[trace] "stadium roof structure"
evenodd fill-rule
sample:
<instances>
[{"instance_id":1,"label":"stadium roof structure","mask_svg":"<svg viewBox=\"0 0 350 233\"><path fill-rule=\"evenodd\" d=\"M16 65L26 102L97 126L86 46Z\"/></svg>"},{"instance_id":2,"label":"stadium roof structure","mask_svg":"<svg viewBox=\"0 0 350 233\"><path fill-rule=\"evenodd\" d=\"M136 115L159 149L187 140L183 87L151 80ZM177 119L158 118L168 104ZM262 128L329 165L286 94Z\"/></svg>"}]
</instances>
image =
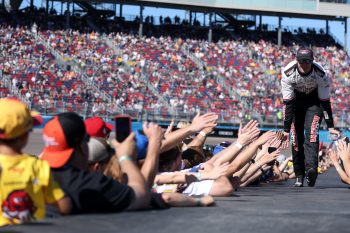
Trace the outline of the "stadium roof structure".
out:
<instances>
[{"instance_id":1,"label":"stadium roof structure","mask_svg":"<svg viewBox=\"0 0 350 233\"><path fill-rule=\"evenodd\" d=\"M328 34L328 20L333 21L340 21L344 22L344 49L347 50L347 20L350 15L350 0L45 0L48 8L48 2L52 1L66 3L76 3L88 12L96 12L91 3L108 3L126 5L135 5L140 6L140 14L142 18L143 7L159 7L188 10L194 12L210 13L210 21L212 13L220 13L223 19L229 22L234 22L235 18L232 14L239 15L272 16L279 17L278 34L278 45L281 45L281 27L282 17L300 18L311 19L326 20ZM9 0L12 9L18 9L23 0ZM109 10L105 11L101 10L98 12L104 12L104 15L109 17L115 15L116 12ZM252 24L252 22L246 22L247 24Z\"/></svg>"},{"instance_id":2,"label":"stadium roof structure","mask_svg":"<svg viewBox=\"0 0 350 233\"><path fill-rule=\"evenodd\" d=\"M240 14L263 15L302 18L336 20L343 21L345 17L350 17L350 1L344 0L283 0L95 0L86 2L105 3L109 3L126 4L158 7L177 8L186 9L200 12L217 11L227 12ZM87 0L74 0L74 2L85 1Z\"/></svg>"}]
</instances>

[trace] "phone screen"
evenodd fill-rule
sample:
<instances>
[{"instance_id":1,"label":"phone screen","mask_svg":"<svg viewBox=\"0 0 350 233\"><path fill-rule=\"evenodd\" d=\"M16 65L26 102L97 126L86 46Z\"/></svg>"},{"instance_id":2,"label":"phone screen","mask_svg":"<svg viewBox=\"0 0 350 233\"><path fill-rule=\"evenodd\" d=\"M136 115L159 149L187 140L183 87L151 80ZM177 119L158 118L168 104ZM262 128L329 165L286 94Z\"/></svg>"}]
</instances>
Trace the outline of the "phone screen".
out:
<instances>
[{"instance_id":1,"label":"phone screen","mask_svg":"<svg viewBox=\"0 0 350 233\"><path fill-rule=\"evenodd\" d=\"M275 147L268 147L268 153L271 153L277 150L277 148Z\"/></svg>"},{"instance_id":2,"label":"phone screen","mask_svg":"<svg viewBox=\"0 0 350 233\"><path fill-rule=\"evenodd\" d=\"M131 120L130 116L124 115L117 115L115 118L115 124L116 136L116 140L119 142L123 142L129 135L131 131Z\"/></svg>"}]
</instances>

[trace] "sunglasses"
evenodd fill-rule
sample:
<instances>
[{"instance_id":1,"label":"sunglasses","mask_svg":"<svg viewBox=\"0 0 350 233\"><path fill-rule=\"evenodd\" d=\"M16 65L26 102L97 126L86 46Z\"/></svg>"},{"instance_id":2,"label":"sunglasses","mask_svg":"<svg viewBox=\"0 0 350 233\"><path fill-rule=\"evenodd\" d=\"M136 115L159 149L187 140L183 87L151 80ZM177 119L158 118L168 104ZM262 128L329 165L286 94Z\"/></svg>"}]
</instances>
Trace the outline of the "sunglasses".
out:
<instances>
[{"instance_id":1,"label":"sunglasses","mask_svg":"<svg viewBox=\"0 0 350 233\"><path fill-rule=\"evenodd\" d=\"M313 62L311 60L305 59L302 59L298 60L298 63L301 64L310 64Z\"/></svg>"}]
</instances>

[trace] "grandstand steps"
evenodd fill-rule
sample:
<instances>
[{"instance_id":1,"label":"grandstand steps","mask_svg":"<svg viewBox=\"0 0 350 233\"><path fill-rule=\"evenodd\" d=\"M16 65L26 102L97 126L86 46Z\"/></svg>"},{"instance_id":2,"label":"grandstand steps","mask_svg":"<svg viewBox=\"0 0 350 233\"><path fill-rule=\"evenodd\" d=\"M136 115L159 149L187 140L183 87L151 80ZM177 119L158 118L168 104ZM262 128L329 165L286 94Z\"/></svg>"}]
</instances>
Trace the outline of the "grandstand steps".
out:
<instances>
[{"instance_id":1,"label":"grandstand steps","mask_svg":"<svg viewBox=\"0 0 350 233\"><path fill-rule=\"evenodd\" d=\"M147 90L150 90L154 96L155 95L161 102L163 107L165 107L166 110L172 114L174 114L174 110L170 108L169 107L169 103L159 91L152 85L150 81L151 79L150 75L146 74L145 72L141 72L141 78L143 82L147 87ZM123 57L123 53L122 52L116 44L106 36L104 34L102 37L107 45L120 57ZM126 68L130 73L131 69L130 65L126 63L124 61L122 62Z\"/></svg>"},{"instance_id":2,"label":"grandstand steps","mask_svg":"<svg viewBox=\"0 0 350 233\"><path fill-rule=\"evenodd\" d=\"M52 47L47 40L45 40L42 36L35 32L36 31L31 30L32 35L39 43L44 45L46 49L48 49L53 56L56 61L57 64L62 65L68 65L68 63L60 53L53 48Z\"/></svg>"},{"instance_id":3,"label":"grandstand steps","mask_svg":"<svg viewBox=\"0 0 350 233\"><path fill-rule=\"evenodd\" d=\"M20 90L16 87L12 85L11 79L10 75L8 75L2 74L1 79L3 86L0 91L1 92L1 96L4 95L3 97L10 96L16 97L24 102L29 106L31 106L31 103L22 95Z\"/></svg>"},{"instance_id":4,"label":"grandstand steps","mask_svg":"<svg viewBox=\"0 0 350 233\"><path fill-rule=\"evenodd\" d=\"M81 68L79 64L76 60L72 58L66 59L59 51L55 49L50 45L49 41L42 38L42 36L32 32L33 36L41 43L45 45L49 50L53 56L56 63L57 64L62 67L68 67L78 74L80 74L79 78L80 79L75 81L80 82L82 82L96 92L99 93L103 100L109 103L113 101L111 96L107 93L106 92L101 90L99 86L93 81L89 78L87 76L85 71ZM116 106L116 111L121 111L120 107Z\"/></svg>"},{"instance_id":5,"label":"grandstand steps","mask_svg":"<svg viewBox=\"0 0 350 233\"><path fill-rule=\"evenodd\" d=\"M226 85L226 83L229 83L226 77L219 74L216 78L216 83L218 84L227 91L230 95L230 96L235 98L236 99L240 98L239 97L239 95L230 85ZM211 66L206 62L196 57L190 50L187 46L182 46L181 49L199 68L207 67Z\"/></svg>"}]
</instances>

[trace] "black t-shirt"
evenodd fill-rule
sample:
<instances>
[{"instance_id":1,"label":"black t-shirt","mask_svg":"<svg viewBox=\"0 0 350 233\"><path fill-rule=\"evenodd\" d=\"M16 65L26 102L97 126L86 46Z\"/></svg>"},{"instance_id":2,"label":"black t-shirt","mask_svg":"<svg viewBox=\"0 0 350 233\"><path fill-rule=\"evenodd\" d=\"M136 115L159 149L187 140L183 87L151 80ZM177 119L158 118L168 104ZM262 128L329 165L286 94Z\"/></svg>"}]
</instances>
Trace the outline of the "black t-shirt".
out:
<instances>
[{"instance_id":1,"label":"black t-shirt","mask_svg":"<svg viewBox=\"0 0 350 233\"><path fill-rule=\"evenodd\" d=\"M102 174L79 170L71 167L70 168L58 169L52 169L55 179L68 196L72 199L72 214L83 213L106 212L117 212L126 209L130 204L134 197L134 192L129 186L122 184L114 180L110 177L105 176Z\"/></svg>"}]
</instances>

